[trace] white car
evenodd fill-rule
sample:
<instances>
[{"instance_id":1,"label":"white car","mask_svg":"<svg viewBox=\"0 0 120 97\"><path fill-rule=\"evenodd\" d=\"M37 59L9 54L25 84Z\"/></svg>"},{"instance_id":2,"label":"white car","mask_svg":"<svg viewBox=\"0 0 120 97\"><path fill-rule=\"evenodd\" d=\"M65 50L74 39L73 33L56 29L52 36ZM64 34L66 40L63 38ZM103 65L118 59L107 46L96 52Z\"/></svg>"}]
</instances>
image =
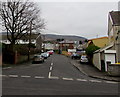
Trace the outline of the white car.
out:
<instances>
[{"instance_id":1,"label":"white car","mask_svg":"<svg viewBox=\"0 0 120 97\"><path fill-rule=\"evenodd\" d=\"M49 52L45 52L48 58L50 56Z\"/></svg>"},{"instance_id":2,"label":"white car","mask_svg":"<svg viewBox=\"0 0 120 97\"><path fill-rule=\"evenodd\" d=\"M47 52L43 53L41 53L41 57L42 55L46 60L49 56L49 53Z\"/></svg>"},{"instance_id":3,"label":"white car","mask_svg":"<svg viewBox=\"0 0 120 97\"><path fill-rule=\"evenodd\" d=\"M88 63L88 59L86 55L82 55L80 59L80 63Z\"/></svg>"}]
</instances>

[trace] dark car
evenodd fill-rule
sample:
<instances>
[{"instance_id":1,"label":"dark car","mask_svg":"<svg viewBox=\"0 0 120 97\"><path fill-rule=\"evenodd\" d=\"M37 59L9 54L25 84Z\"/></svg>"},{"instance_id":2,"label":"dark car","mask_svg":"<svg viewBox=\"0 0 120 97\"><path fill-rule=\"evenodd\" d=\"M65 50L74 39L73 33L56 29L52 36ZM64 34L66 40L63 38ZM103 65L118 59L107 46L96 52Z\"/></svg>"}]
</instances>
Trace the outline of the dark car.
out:
<instances>
[{"instance_id":1,"label":"dark car","mask_svg":"<svg viewBox=\"0 0 120 97\"><path fill-rule=\"evenodd\" d=\"M80 55L77 53L73 53L71 56L72 59L80 59Z\"/></svg>"},{"instance_id":2,"label":"dark car","mask_svg":"<svg viewBox=\"0 0 120 97\"><path fill-rule=\"evenodd\" d=\"M43 57L40 55L34 55L34 57L32 63L40 63L44 62L44 57Z\"/></svg>"}]
</instances>

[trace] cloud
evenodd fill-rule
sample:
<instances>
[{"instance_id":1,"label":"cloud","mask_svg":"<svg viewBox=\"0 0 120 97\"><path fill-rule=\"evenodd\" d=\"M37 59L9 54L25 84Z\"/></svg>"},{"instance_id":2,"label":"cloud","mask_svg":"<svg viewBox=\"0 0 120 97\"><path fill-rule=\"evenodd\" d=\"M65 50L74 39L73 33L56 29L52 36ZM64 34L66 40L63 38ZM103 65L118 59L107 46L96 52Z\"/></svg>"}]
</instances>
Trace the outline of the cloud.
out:
<instances>
[{"instance_id":1,"label":"cloud","mask_svg":"<svg viewBox=\"0 0 120 97\"><path fill-rule=\"evenodd\" d=\"M41 14L43 18L44 18L47 23L46 22L46 27L47 29L51 29L51 31L47 32L46 30L46 33L55 33L69 35L76 35L83 36L87 38L97 37L96 36L96 35L100 36L104 36L107 35L107 29L108 13L113 10L117 10L117 2L86 2L88 3L82 2L39 2L39 5L41 9Z\"/></svg>"}]
</instances>

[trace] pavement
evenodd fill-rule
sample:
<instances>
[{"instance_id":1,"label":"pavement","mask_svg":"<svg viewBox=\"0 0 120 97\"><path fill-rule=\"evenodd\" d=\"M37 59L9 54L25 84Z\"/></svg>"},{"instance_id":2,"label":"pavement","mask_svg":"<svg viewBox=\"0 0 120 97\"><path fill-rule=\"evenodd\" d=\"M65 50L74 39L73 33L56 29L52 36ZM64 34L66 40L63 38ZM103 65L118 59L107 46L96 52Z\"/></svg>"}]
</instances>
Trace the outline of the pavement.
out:
<instances>
[{"instance_id":1,"label":"pavement","mask_svg":"<svg viewBox=\"0 0 120 97\"><path fill-rule=\"evenodd\" d=\"M95 67L91 65L87 64L81 64L79 60L71 60L71 62L73 65L74 66L79 70L81 70L79 71L86 75L93 78L103 79L104 80L113 81L120 82L120 77L116 77L108 75L107 72L103 72L99 70Z\"/></svg>"}]
</instances>

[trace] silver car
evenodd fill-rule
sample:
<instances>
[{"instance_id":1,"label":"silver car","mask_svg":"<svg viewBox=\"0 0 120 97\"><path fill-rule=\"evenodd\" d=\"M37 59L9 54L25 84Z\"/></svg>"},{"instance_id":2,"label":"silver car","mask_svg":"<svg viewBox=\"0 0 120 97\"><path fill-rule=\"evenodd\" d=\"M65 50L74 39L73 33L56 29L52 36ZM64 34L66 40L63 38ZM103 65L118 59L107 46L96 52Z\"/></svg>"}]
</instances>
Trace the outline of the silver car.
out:
<instances>
[{"instance_id":1,"label":"silver car","mask_svg":"<svg viewBox=\"0 0 120 97\"><path fill-rule=\"evenodd\" d=\"M88 63L88 59L86 55L82 55L80 59L80 63Z\"/></svg>"},{"instance_id":2,"label":"silver car","mask_svg":"<svg viewBox=\"0 0 120 97\"><path fill-rule=\"evenodd\" d=\"M37 63L44 62L44 57L43 57L40 55L34 55L34 57L32 63Z\"/></svg>"}]
</instances>

